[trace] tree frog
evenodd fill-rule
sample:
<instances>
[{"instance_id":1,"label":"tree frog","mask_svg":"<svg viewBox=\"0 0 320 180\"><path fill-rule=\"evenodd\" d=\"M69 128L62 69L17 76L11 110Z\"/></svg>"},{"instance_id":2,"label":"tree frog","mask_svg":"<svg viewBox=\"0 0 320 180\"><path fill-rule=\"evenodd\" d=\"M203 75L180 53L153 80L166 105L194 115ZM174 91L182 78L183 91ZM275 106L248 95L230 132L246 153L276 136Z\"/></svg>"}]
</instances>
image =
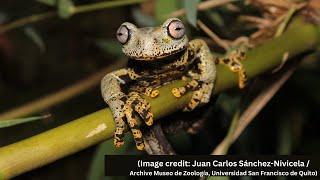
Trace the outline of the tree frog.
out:
<instances>
[{"instance_id":1,"label":"tree frog","mask_svg":"<svg viewBox=\"0 0 320 180\"><path fill-rule=\"evenodd\" d=\"M127 22L123 23L117 31L116 35L117 39L122 45L122 51L129 58L127 67L107 74L101 81L101 90L104 101L109 105L113 114L115 123L114 145L119 148L123 143L124 130L129 126L134 138L137 149L143 150L144 146L142 133L137 124L137 115L150 127L153 123L153 116L150 105L142 96L143 94L150 97L155 98L160 94L157 88L179 79L192 79L183 87L177 87L172 89L172 95L178 98L190 91L193 93L192 98L189 103L184 109L186 111L191 111L201 104L208 103L215 84L216 74L216 64L221 63L226 64L234 72L239 74L239 84L240 88L244 87L247 80L247 76L245 70L240 62L244 58L245 54L243 51L235 50L222 57L217 57L213 56L204 40L196 39L189 41L185 31L185 27L181 20L177 18L169 18L159 27L150 27L138 28L134 24Z\"/></svg>"}]
</instances>

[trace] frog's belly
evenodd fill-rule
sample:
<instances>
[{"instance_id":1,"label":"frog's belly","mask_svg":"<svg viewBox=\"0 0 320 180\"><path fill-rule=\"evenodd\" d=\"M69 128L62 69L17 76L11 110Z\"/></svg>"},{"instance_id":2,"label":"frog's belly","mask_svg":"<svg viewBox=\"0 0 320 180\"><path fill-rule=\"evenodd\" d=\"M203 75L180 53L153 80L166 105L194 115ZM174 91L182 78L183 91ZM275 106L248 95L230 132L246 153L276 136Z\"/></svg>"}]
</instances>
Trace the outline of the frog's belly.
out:
<instances>
[{"instance_id":1,"label":"frog's belly","mask_svg":"<svg viewBox=\"0 0 320 180\"><path fill-rule=\"evenodd\" d=\"M185 74L180 71L172 71L174 72L169 72L161 74L156 75L152 75L148 76L138 79L135 83L130 86L129 91L144 92L147 87L156 88L160 87L173 81L179 79Z\"/></svg>"}]
</instances>

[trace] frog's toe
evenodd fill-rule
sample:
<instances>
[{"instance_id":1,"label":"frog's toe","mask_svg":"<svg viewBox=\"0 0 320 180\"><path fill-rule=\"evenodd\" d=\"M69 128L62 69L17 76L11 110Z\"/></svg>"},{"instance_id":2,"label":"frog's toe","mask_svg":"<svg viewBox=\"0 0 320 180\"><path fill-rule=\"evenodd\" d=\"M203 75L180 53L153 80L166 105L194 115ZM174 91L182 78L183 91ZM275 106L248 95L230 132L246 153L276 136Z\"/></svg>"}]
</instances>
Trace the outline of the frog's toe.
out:
<instances>
[{"instance_id":1,"label":"frog's toe","mask_svg":"<svg viewBox=\"0 0 320 180\"><path fill-rule=\"evenodd\" d=\"M150 126L153 125L153 114L148 110L144 109L141 111L136 110L136 111L144 121L146 124L146 125Z\"/></svg>"},{"instance_id":2,"label":"frog's toe","mask_svg":"<svg viewBox=\"0 0 320 180\"><path fill-rule=\"evenodd\" d=\"M150 108L145 108L148 107L147 105L140 101L139 103L134 103L132 104L132 108L136 110L134 111L137 112L142 119L143 119L146 124L146 125L151 126L153 123L153 115L150 111Z\"/></svg>"},{"instance_id":3,"label":"frog's toe","mask_svg":"<svg viewBox=\"0 0 320 180\"><path fill-rule=\"evenodd\" d=\"M131 129L136 145L137 149L140 150L144 150L144 145L143 141L142 134L141 130L137 129Z\"/></svg>"},{"instance_id":4,"label":"frog's toe","mask_svg":"<svg viewBox=\"0 0 320 180\"><path fill-rule=\"evenodd\" d=\"M246 86L248 82L248 78L247 74L245 70L243 70L239 72L239 88L242 89L245 87L246 87Z\"/></svg>"},{"instance_id":5,"label":"frog's toe","mask_svg":"<svg viewBox=\"0 0 320 180\"><path fill-rule=\"evenodd\" d=\"M212 83L204 83L202 86L201 90L202 92L201 103L207 103L209 102L211 97L212 91L214 84Z\"/></svg>"},{"instance_id":6,"label":"frog's toe","mask_svg":"<svg viewBox=\"0 0 320 180\"><path fill-rule=\"evenodd\" d=\"M178 98L179 98L186 93L186 88L184 87L180 87L178 88L173 88L171 91L174 96Z\"/></svg>"},{"instance_id":7,"label":"frog's toe","mask_svg":"<svg viewBox=\"0 0 320 180\"><path fill-rule=\"evenodd\" d=\"M138 126L138 122L136 118L134 116L133 111L130 105L131 104L127 104L126 110L125 112L129 126L130 128L138 150L143 150L144 148L143 140L142 135L142 133Z\"/></svg>"},{"instance_id":8,"label":"frog's toe","mask_svg":"<svg viewBox=\"0 0 320 180\"><path fill-rule=\"evenodd\" d=\"M124 131L126 127L124 126L126 126L125 122L124 118L125 120L125 114L122 112L118 111L117 114L114 119L115 119L115 124L116 128L115 126L114 139L114 145L117 147L119 147L123 145L124 143L123 139L124 135Z\"/></svg>"},{"instance_id":9,"label":"frog's toe","mask_svg":"<svg viewBox=\"0 0 320 180\"><path fill-rule=\"evenodd\" d=\"M152 90L151 94L150 95L151 99L152 98L158 97L160 93L159 90Z\"/></svg>"},{"instance_id":10,"label":"frog's toe","mask_svg":"<svg viewBox=\"0 0 320 180\"><path fill-rule=\"evenodd\" d=\"M148 87L147 89L146 87L144 94L149 97L154 98L158 97L160 93L159 90L151 88L152 87Z\"/></svg>"},{"instance_id":11,"label":"frog's toe","mask_svg":"<svg viewBox=\"0 0 320 180\"><path fill-rule=\"evenodd\" d=\"M153 123L153 115L151 111L151 107L149 103L143 98L138 94L136 93L134 94L133 94L127 102L128 105L141 117L146 124L146 125L151 126Z\"/></svg>"},{"instance_id":12,"label":"frog's toe","mask_svg":"<svg viewBox=\"0 0 320 180\"><path fill-rule=\"evenodd\" d=\"M202 83L200 88L198 90L194 91L191 99L189 103L183 110L186 111L191 111L201 104L204 104L209 102L211 95L213 87L213 83Z\"/></svg>"},{"instance_id":13,"label":"frog's toe","mask_svg":"<svg viewBox=\"0 0 320 180\"><path fill-rule=\"evenodd\" d=\"M114 139L114 146L117 148L121 147L124 143L123 139L120 139L115 136Z\"/></svg>"},{"instance_id":14,"label":"frog's toe","mask_svg":"<svg viewBox=\"0 0 320 180\"><path fill-rule=\"evenodd\" d=\"M123 138L124 136L124 129L119 127L116 127L116 130L114 134L114 142L115 146L119 147L124 144Z\"/></svg>"},{"instance_id":15,"label":"frog's toe","mask_svg":"<svg viewBox=\"0 0 320 180\"><path fill-rule=\"evenodd\" d=\"M248 79L247 75L246 70L241 62L241 61L245 59L246 53L246 48L245 46L241 46L240 48L233 50L230 52L229 52L227 56L222 58L219 58L217 62L221 64L224 64L228 66L231 71L238 74L239 78L239 87L240 89L245 87L247 83Z\"/></svg>"},{"instance_id":16,"label":"frog's toe","mask_svg":"<svg viewBox=\"0 0 320 180\"><path fill-rule=\"evenodd\" d=\"M201 83L197 80L194 79L190 81L185 86L177 88L173 88L171 91L174 96L178 98L179 98L185 94L190 91L193 91L198 90L201 85Z\"/></svg>"},{"instance_id":17,"label":"frog's toe","mask_svg":"<svg viewBox=\"0 0 320 180\"><path fill-rule=\"evenodd\" d=\"M194 91L191 99L189 103L183 110L186 111L191 111L197 107L200 103L202 98L203 92L200 90L196 90L198 91Z\"/></svg>"}]
</instances>

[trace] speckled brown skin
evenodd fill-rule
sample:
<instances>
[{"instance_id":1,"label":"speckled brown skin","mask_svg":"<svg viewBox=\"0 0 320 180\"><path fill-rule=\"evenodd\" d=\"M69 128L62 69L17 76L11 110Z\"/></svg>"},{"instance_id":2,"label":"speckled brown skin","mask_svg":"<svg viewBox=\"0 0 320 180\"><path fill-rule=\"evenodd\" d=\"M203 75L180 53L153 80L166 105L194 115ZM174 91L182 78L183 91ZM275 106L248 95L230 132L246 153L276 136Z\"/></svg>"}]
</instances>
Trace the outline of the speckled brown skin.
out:
<instances>
[{"instance_id":1,"label":"speckled brown skin","mask_svg":"<svg viewBox=\"0 0 320 180\"><path fill-rule=\"evenodd\" d=\"M187 36L185 35L178 39L171 37L168 32L168 25L173 21L181 21L175 18L169 18L161 27L143 28L138 28L134 25L128 22L121 24L130 30L130 39L124 44L122 49L125 54L130 58L128 64L127 68L121 69L108 74L101 80L101 88L102 96L113 112L116 128L114 136L114 143L117 148L123 144L124 129L129 125L136 143L137 149L142 150L144 149L143 137L141 131L137 125L137 116L143 119L147 126L153 125L153 115L151 112L151 108L149 103L140 96L143 94L155 98L160 94L157 88L178 79L193 79L184 87L172 88L172 93L177 99L189 91L193 91L193 95L191 101L183 110L190 111L199 105L209 102L216 77L216 68L215 63L223 63L228 65L233 71L240 74L240 81L245 81L243 79L245 72L240 64L239 59L234 56L219 58L213 57L207 45L203 40L197 39L189 42ZM227 63L225 59L229 59Z\"/></svg>"}]
</instances>

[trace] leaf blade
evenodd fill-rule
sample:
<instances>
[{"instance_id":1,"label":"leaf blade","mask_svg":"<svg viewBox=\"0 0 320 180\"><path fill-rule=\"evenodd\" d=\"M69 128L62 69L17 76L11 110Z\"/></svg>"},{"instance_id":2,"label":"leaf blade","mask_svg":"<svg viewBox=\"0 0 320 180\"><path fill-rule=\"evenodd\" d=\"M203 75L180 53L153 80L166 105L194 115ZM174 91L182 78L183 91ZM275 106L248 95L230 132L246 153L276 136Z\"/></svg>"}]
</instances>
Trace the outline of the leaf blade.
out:
<instances>
[{"instance_id":1,"label":"leaf blade","mask_svg":"<svg viewBox=\"0 0 320 180\"><path fill-rule=\"evenodd\" d=\"M173 12L173 11L177 10L177 4L176 0L159 0L155 2L155 14L156 20L159 24L160 23L167 19L167 16Z\"/></svg>"},{"instance_id":2,"label":"leaf blade","mask_svg":"<svg viewBox=\"0 0 320 180\"><path fill-rule=\"evenodd\" d=\"M0 120L0 128L4 128L13 126L25 123L34 121L39 120L45 119L51 116L49 115L45 115L41 116L36 116L24 118L20 118L8 120Z\"/></svg>"},{"instance_id":3,"label":"leaf blade","mask_svg":"<svg viewBox=\"0 0 320 180\"><path fill-rule=\"evenodd\" d=\"M201 0L184 0L183 3L183 5L186 11L186 16L188 21L192 26L196 27L197 25L197 7L200 1Z\"/></svg>"}]
</instances>

